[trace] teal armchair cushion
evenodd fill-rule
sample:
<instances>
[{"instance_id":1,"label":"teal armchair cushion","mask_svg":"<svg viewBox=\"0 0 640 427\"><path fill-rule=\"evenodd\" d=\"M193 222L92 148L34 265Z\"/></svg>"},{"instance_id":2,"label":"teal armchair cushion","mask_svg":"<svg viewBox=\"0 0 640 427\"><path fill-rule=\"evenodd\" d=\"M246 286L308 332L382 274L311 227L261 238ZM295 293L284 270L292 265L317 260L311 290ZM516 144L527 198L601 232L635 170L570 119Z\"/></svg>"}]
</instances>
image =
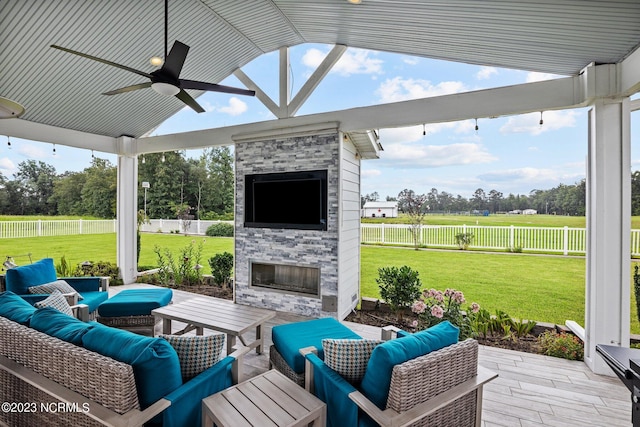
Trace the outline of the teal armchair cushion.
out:
<instances>
[{"instance_id":1,"label":"teal armchair cushion","mask_svg":"<svg viewBox=\"0 0 640 427\"><path fill-rule=\"evenodd\" d=\"M86 305L89 307L88 310L91 313L98 309L100 304L108 299L108 292L92 291L87 292L81 292L83 299L81 303Z\"/></svg>"},{"instance_id":2,"label":"teal armchair cushion","mask_svg":"<svg viewBox=\"0 0 640 427\"><path fill-rule=\"evenodd\" d=\"M128 364L132 366L140 405L144 409L178 388L182 385L181 371L177 354L168 342L161 338L154 338L138 335L131 332L95 324L82 338L83 346L87 349Z\"/></svg>"},{"instance_id":3,"label":"teal armchair cushion","mask_svg":"<svg viewBox=\"0 0 640 427\"><path fill-rule=\"evenodd\" d=\"M322 340L326 338L341 339L361 339L361 337L351 330L333 318L322 318L308 321L296 322L272 327L272 340L276 348L286 362L295 372L299 374L304 372L304 357L299 353L299 349L311 346L314 346L318 351L318 357L324 360L324 354L322 346Z\"/></svg>"},{"instance_id":4,"label":"teal armchair cushion","mask_svg":"<svg viewBox=\"0 0 640 427\"><path fill-rule=\"evenodd\" d=\"M18 295L22 295L29 294L28 288L30 287L52 282L57 280L54 264L52 258L44 258L32 264L16 267L6 271L6 290L11 291Z\"/></svg>"},{"instance_id":5,"label":"teal armchair cushion","mask_svg":"<svg viewBox=\"0 0 640 427\"><path fill-rule=\"evenodd\" d=\"M440 349L458 342L459 334L459 329L448 321L444 321L430 328L411 335L391 340L377 346L373 351L369 360L366 371L360 386L362 393L382 410L386 409L386 403L388 395L393 367L404 362Z\"/></svg>"},{"instance_id":6,"label":"teal armchair cushion","mask_svg":"<svg viewBox=\"0 0 640 427\"><path fill-rule=\"evenodd\" d=\"M28 326L32 316L37 309L25 300L11 291L6 291L0 294L0 316L4 317L15 322Z\"/></svg>"},{"instance_id":7,"label":"teal armchair cushion","mask_svg":"<svg viewBox=\"0 0 640 427\"><path fill-rule=\"evenodd\" d=\"M232 364L235 359L228 356L217 363L166 396L164 397L172 402L170 407L166 409L158 416L162 418L162 427L188 427L200 425L202 417L202 399L225 389L232 385Z\"/></svg>"},{"instance_id":8,"label":"teal armchair cushion","mask_svg":"<svg viewBox=\"0 0 640 427\"><path fill-rule=\"evenodd\" d=\"M95 325L83 322L73 317L67 315L51 307L44 307L36 311L31 318L30 327L51 336L57 337L62 340L79 346L82 345L82 337Z\"/></svg>"}]
</instances>

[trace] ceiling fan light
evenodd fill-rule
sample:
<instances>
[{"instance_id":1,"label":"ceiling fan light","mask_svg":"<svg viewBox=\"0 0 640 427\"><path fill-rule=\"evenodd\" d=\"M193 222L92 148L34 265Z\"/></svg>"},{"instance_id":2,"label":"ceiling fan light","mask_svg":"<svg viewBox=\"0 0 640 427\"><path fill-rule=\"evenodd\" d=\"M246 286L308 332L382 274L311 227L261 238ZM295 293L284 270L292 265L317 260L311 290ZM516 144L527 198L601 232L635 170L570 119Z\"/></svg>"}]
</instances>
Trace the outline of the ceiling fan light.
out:
<instances>
[{"instance_id":1,"label":"ceiling fan light","mask_svg":"<svg viewBox=\"0 0 640 427\"><path fill-rule=\"evenodd\" d=\"M167 83L160 82L156 82L151 85L152 89L156 91L158 93L167 96L172 96L176 95L180 92L180 88L171 84Z\"/></svg>"},{"instance_id":2,"label":"ceiling fan light","mask_svg":"<svg viewBox=\"0 0 640 427\"><path fill-rule=\"evenodd\" d=\"M150 58L150 64L156 67L158 67L162 66L164 61L163 60L162 58L157 56L152 56L154 57Z\"/></svg>"},{"instance_id":3,"label":"ceiling fan light","mask_svg":"<svg viewBox=\"0 0 640 427\"><path fill-rule=\"evenodd\" d=\"M0 119L17 118L24 114L25 110L23 106L16 102L9 99L0 96Z\"/></svg>"}]
</instances>

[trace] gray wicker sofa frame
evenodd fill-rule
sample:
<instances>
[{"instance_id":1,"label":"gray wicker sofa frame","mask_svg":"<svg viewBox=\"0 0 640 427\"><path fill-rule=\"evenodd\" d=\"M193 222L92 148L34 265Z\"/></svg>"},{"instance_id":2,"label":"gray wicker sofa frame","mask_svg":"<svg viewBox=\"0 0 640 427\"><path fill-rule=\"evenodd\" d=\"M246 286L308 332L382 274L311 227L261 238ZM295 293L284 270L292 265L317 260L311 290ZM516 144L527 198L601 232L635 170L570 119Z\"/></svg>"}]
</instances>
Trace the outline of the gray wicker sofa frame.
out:
<instances>
[{"instance_id":1,"label":"gray wicker sofa frame","mask_svg":"<svg viewBox=\"0 0 640 427\"><path fill-rule=\"evenodd\" d=\"M132 366L50 336L0 316L0 401L16 405L0 412L0 424L41 427L47 425L97 426L140 426L170 406L171 402L166 399L160 399L144 410L140 410ZM237 358L233 365L233 381L237 384L242 354L246 352L241 348L231 355Z\"/></svg>"}]
</instances>

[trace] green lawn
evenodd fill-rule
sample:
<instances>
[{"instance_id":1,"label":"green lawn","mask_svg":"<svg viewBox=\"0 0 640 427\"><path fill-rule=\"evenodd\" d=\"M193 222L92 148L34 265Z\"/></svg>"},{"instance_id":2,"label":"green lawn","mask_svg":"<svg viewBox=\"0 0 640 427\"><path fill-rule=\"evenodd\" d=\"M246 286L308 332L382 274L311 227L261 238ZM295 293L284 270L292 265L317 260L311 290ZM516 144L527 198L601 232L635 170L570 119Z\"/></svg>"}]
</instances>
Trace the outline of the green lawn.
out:
<instances>
[{"instance_id":1,"label":"green lawn","mask_svg":"<svg viewBox=\"0 0 640 427\"><path fill-rule=\"evenodd\" d=\"M452 250L448 251L403 249L390 247L362 246L361 277L362 296L379 297L378 285L375 281L378 268L391 265L401 266L406 264L419 271L424 287L442 289L449 287L463 291L468 302L476 302L491 311L501 309L514 317L562 324L568 319L584 324L585 258L498 253L486 253ZM93 235L8 239L0 239L0 257L31 253L34 260L51 256L57 263L63 254L72 266L85 260L116 262L116 234ZM140 265L157 265L154 249L155 244L162 248L170 248L175 255L192 241L204 243L202 258L205 275L210 272L207 260L218 252L233 252L233 238L195 237L170 234L142 233ZM635 314L635 299L631 295L631 333L640 334L640 327ZM17 264L28 264L28 258L16 257Z\"/></svg>"}]
</instances>

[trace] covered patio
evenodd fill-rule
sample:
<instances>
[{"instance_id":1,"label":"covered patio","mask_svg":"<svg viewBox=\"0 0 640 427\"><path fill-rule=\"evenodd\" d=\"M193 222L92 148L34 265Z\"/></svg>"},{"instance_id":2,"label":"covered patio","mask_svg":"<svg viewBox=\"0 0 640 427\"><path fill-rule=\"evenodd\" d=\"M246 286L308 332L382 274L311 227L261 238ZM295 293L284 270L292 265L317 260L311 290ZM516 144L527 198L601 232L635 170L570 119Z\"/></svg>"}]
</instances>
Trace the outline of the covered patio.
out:
<instances>
[{"instance_id":1,"label":"covered patio","mask_svg":"<svg viewBox=\"0 0 640 427\"><path fill-rule=\"evenodd\" d=\"M550 2L488 0L480 3L457 0L447 2L366 0L359 2L332 0L294 2L283 0L258 0L250 2L190 0L170 2L170 41L179 40L198 47L198 54L190 55L183 74L194 80L218 83L232 74L252 90L275 119L257 123L160 136L149 136L157 126L184 106L173 97L162 98L148 89L126 96L104 97L100 93L135 83L130 74L50 48L52 44L151 71L146 61L162 40L163 3L159 1L68 2L61 0L44 2L0 0L0 27L7 33L0 41L3 65L0 74L0 95L26 106L26 113L17 119L0 120L0 134L118 155L118 264L125 283L133 283L136 273L137 156L147 153L253 142L267 138L303 135L313 131L330 129L349 145L357 171L361 160L378 158L381 147L375 129L590 106L587 179L587 214L588 236L586 296L586 319L573 319L584 325L586 365L596 373L611 373L595 352L596 343L629 346L630 290L629 236L630 224L630 113L640 108L640 102L629 98L640 90L640 4L634 0L592 1L561 0ZM378 50L467 63L549 73L565 76L554 80L301 116L296 112L348 47ZM297 94L290 93L288 47L304 43L323 43L335 46ZM273 100L241 68L258 55L279 50L279 99ZM359 173L350 192L359 196ZM359 263L358 245L350 255ZM196 98L203 93L194 89L190 95ZM359 269L350 272L357 279Z\"/></svg>"}]
</instances>

